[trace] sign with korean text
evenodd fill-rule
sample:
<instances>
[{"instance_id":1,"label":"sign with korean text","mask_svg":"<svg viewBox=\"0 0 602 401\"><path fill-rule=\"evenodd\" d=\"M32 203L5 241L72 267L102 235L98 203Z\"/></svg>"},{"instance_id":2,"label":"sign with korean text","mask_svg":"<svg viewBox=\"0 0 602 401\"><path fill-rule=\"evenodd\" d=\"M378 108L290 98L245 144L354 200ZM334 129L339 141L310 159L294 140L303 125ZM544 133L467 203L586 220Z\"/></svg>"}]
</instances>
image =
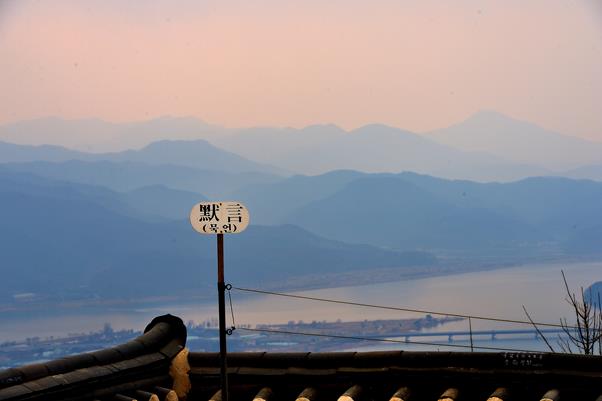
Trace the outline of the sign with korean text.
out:
<instances>
[{"instance_id":1,"label":"sign with korean text","mask_svg":"<svg viewBox=\"0 0 602 401\"><path fill-rule=\"evenodd\" d=\"M246 229L249 223L249 214L247 209L241 202L202 202L193 206L190 215L190 221L193 228L198 232L204 234L226 234L239 233Z\"/></svg>"}]
</instances>

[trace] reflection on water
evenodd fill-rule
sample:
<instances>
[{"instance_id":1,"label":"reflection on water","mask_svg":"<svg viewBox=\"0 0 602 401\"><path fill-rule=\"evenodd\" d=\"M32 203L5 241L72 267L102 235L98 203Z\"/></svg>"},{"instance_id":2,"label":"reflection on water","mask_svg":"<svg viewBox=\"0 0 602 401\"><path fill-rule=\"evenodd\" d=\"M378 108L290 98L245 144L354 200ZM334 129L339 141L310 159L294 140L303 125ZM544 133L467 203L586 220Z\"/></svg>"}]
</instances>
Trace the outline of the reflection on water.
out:
<instances>
[{"instance_id":1,"label":"reflection on water","mask_svg":"<svg viewBox=\"0 0 602 401\"><path fill-rule=\"evenodd\" d=\"M560 270L564 269L571 286L576 289L602 279L602 263L575 263L532 265L489 271L353 287L335 288L298 292L309 296L424 310L499 317L518 320L525 320L522 304L526 306L534 320L557 323L560 316L572 317L570 306L566 303ZM179 316L185 321L192 320L198 322L217 317L216 304L197 304L189 302L157 306L124 308L109 310L85 309L74 311L51 311L33 316L12 316L0 314L1 324L0 341L35 336L45 337L100 330L105 322L110 322L114 329L142 329L154 316L169 313ZM282 323L301 320L307 322L315 321L394 319L425 316L420 314L381 309L352 306L244 293L232 290L236 324ZM515 324L472 319L472 330L497 328L503 330L515 328ZM502 341L517 343L511 348L544 349L541 342L526 338ZM468 330L467 320L448 323L428 330ZM389 347L399 350L399 345L379 344L375 348L382 349ZM484 344L501 343L482 339L477 341ZM423 346L413 346L419 350Z\"/></svg>"},{"instance_id":2,"label":"reflection on water","mask_svg":"<svg viewBox=\"0 0 602 401\"><path fill-rule=\"evenodd\" d=\"M571 286L576 289L602 279L602 263L582 263L569 265L533 265L483 272L476 272L449 276L362 286L307 291L300 294L309 296L424 310L502 318L522 321L526 320L522 307L524 304L536 321L558 323L560 316L571 317L571 308L566 302L560 270L564 268ZM275 297L254 296L239 300L236 293L235 303L238 322L281 322L289 320L344 320L387 319L424 316L422 314L299 300ZM472 329L477 330L497 328L503 330L515 328L516 324L472 319ZM468 320L446 323L444 330L468 330ZM440 327L428 329L437 332Z\"/></svg>"}]
</instances>

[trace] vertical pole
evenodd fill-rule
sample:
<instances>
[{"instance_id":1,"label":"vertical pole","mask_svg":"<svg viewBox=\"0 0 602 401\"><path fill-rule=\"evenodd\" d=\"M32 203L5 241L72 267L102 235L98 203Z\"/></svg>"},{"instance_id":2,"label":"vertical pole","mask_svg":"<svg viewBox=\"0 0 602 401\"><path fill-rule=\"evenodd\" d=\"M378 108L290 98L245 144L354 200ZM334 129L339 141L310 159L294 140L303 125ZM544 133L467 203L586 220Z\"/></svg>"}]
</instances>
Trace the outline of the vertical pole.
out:
<instances>
[{"instance_id":1,"label":"vertical pole","mask_svg":"<svg viewBox=\"0 0 602 401\"><path fill-rule=\"evenodd\" d=\"M473 336L472 329L471 318L469 315L468 319L469 325L470 343L470 346L471 352L474 352L473 343Z\"/></svg>"},{"instance_id":2,"label":"vertical pole","mask_svg":"<svg viewBox=\"0 0 602 401\"><path fill-rule=\"evenodd\" d=\"M217 234L218 271L218 284L219 320L220 357L221 367L220 371L221 379L222 401L228 401L227 361L226 356L227 352L226 339L225 305L225 293L224 270L224 255L223 234Z\"/></svg>"}]
</instances>

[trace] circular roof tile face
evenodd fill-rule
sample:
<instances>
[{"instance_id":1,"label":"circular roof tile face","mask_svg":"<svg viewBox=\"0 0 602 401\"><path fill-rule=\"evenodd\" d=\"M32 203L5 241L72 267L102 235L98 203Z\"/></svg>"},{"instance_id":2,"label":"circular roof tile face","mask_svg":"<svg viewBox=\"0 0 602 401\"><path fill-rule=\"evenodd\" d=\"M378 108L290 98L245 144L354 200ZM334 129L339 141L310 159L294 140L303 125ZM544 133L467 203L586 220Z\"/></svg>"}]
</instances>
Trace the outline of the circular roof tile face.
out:
<instances>
[{"instance_id":1,"label":"circular roof tile face","mask_svg":"<svg viewBox=\"0 0 602 401\"><path fill-rule=\"evenodd\" d=\"M190 222L194 230L202 234L235 234L244 231L248 226L250 219L248 210L241 202L231 201L223 201L219 202L201 202L193 206L190 213Z\"/></svg>"}]
</instances>

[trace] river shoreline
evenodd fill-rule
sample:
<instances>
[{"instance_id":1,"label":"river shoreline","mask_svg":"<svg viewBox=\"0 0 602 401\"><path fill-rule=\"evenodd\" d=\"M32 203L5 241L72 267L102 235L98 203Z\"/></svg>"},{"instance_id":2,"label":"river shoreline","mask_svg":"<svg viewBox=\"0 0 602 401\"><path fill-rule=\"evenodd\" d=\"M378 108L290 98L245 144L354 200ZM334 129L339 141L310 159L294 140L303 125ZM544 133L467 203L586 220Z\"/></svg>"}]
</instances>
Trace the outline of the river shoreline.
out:
<instances>
[{"instance_id":1,"label":"river shoreline","mask_svg":"<svg viewBox=\"0 0 602 401\"><path fill-rule=\"evenodd\" d=\"M288 290L276 289L280 291L318 297L446 312L466 312L524 319L521 304L525 304L536 318L557 321L565 305L560 270L565 270L570 283L575 289L582 285L586 286L602 279L602 261L564 261L495 267L462 270L430 272L427 277L389 271L378 275L373 272L371 280L356 280L329 282L320 289ZM217 316L216 295L213 289L201 295L181 294L171 297L154 297L142 299L98 300L91 302L74 302L27 304L0 311L0 342L35 336L56 336L97 331L107 322L117 330L130 329L141 330L154 316L169 313L179 316L185 321L203 321ZM406 318L400 312L320 303L259 294L249 294L233 289L232 298L237 324L278 324L293 320L343 321ZM267 284L260 289L270 289Z\"/></svg>"},{"instance_id":2,"label":"river shoreline","mask_svg":"<svg viewBox=\"0 0 602 401\"><path fill-rule=\"evenodd\" d=\"M260 289L269 291L292 292L331 289L344 287L361 286L400 281L406 281L450 276L475 272L482 272L526 266L544 264L566 264L602 262L601 258L592 258L570 257L556 258L537 258L526 260L485 261L480 260L451 258L435 265L368 269L342 273L310 274L294 276L284 280L262 283ZM123 308L128 309L147 306L160 305L167 305L185 302L203 303L214 301L216 294L212 288L202 294L197 291L192 291L171 295L154 296L131 298L126 297L118 298L101 298L97 297L64 301L53 297L44 297L21 300L8 303L0 304L0 317L16 313L33 313L52 310L61 311L78 310L82 308L97 309L116 309ZM257 288L257 284L233 283L233 285L251 288Z\"/></svg>"}]
</instances>

